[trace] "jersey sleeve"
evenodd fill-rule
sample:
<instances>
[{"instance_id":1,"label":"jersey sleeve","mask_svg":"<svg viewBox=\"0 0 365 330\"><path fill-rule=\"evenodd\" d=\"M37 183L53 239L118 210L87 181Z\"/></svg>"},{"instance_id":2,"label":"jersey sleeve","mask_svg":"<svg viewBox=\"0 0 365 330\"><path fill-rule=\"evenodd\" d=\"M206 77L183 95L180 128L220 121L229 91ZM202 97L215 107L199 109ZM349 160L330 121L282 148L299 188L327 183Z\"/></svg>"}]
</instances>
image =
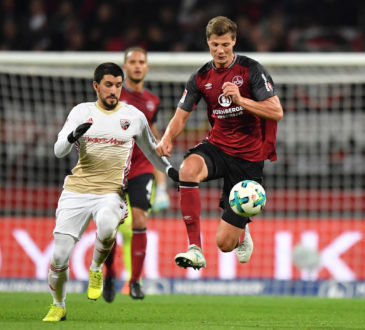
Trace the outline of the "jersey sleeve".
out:
<instances>
[{"instance_id":1,"label":"jersey sleeve","mask_svg":"<svg viewBox=\"0 0 365 330\"><path fill-rule=\"evenodd\" d=\"M275 95L276 95L276 91L274 83L270 75L267 71L262 65L256 62L250 66L250 81L252 94L254 100L259 101L263 101Z\"/></svg>"},{"instance_id":2,"label":"jersey sleeve","mask_svg":"<svg viewBox=\"0 0 365 330\"><path fill-rule=\"evenodd\" d=\"M65 122L63 127L59 133L57 140L54 146L54 152L56 157L59 158L65 157L72 149L73 144L69 143L67 138L70 133L79 125L83 123L82 119L80 115L80 108L76 105L70 112Z\"/></svg>"},{"instance_id":3,"label":"jersey sleeve","mask_svg":"<svg viewBox=\"0 0 365 330\"><path fill-rule=\"evenodd\" d=\"M172 166L166 157L162 157L158 156L155 150L156 146L156 140L148 124L146 117L141 113L140 119L141 123L141 129L139 134L134 137L138 146L142 151L148 160L159 170L163 172L167 173L168 169Z\"/></svg>"},{"instance_id":4,"label":"jersey sleeve","mask_svg":"<svg viewBox=\"0 0 365 330\"><path fill-rule=\"evenodd\" d=\"M200 101L202 95L201 94L198 88L196 81L196 77L197 73L193 73L190 77L186 84L185 89L181 98L177 106L184 110L190 112L194 109L195 105Z\"/></svg>"}]
</instances>

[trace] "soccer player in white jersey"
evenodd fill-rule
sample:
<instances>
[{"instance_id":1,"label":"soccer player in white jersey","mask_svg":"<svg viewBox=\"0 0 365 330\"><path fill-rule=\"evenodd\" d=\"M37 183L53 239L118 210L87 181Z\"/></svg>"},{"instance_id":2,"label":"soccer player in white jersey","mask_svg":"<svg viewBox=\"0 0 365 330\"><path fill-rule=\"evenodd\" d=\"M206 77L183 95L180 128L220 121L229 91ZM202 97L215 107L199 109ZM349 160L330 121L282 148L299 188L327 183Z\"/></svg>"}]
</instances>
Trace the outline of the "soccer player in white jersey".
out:
<instances>
[{"instance_id":1,"label":"soccer player in white jersey","mask_svg":"<svg viewBox=\"0 0 365 330\"><path fill-rule=\"evenodd\" d=\"M53 303L43 321L61 321L66 319L66 284L68 277L69 260L74 247L83 234L92 218L97 228L92 261L89 272L89 282L87 293L88 299L95 300L101 296L103 288L102 266L114 244L118 226L127 215L127 203L124 195L133 147L135 142L155 167L169 175L173 180L178 181L178 172L171 165L166 158L158 156L155 151L156 143L144 114L133 106L125 104L119 102L124 76L122 69L114 63L104 63L95 68L93 86L97 96L97 101L82 103L76 106L71 110L54 146L55 155L59 158L66 156L71 150L75 146L79 154L79 159L71 174L66 177L56 212L56 224L53 232L55 244L48 277L50 291L53 297Z\"/></svg>"}]
</instances>

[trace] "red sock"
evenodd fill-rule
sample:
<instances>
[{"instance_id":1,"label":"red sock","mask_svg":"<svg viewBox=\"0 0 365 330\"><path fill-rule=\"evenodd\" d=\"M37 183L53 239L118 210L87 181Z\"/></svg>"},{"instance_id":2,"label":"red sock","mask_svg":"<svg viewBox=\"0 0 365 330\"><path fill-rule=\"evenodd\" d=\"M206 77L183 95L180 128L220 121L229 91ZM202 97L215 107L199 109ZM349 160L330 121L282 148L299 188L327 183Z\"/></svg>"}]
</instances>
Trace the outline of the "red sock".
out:
<instances>
[{"instance_id":1,"label":"red sock","mask_svg":"<svg viewBox=\"0 0 365 330\"><path fill-rule=\"evenodd\" d=\"M139 281L142 273L146 252L147 240L146 229L141 230L133 230L132 242L131 246L132 264L132 272L130 282Z\"/></svg>"},{"instance_id":2,"label":"red sock","mask_svg":"<svg viewBox=\"0 0 365 330\"><path fill-rule=\"evenodd\" d=\"M200 221L201 205L199 185L198 183L188 182L180 182L180 205L183 218L186 226L189 242L189 244L194 244L201 247L200 228Z\"/></svg>"},{"instance_id":3,"label":"red sock","mask_svg":"<svg viewBox=\"0 0 365 330\"><path fill-rule=\"evenodd\" d=\"M116 253L117 245L115 241L113 248L111 250L109 255L104 263L106 267L106 276L112 277L116 277L116 272L114 260L114 257Z\"/></svg>"}]
</instances>

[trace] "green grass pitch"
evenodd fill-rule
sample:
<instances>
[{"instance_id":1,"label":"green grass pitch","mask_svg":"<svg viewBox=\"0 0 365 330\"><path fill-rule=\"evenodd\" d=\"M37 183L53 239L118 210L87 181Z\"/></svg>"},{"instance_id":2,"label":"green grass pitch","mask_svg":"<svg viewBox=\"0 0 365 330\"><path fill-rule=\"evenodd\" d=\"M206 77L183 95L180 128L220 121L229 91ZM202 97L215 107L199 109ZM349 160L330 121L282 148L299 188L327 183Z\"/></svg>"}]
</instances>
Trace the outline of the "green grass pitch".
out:
<instances>
[{"instance_id":1,"label":"green grass pitch","mask_svg":"<svg viewBox=\"0 0 365 330\"><path fill-rule=\"evenodd\" d=\"M284 297L219 296L163 295L149 295L142 301L136 301L127 296L118 294L113 303L106 303L102 297L97 301L91 301L86 298L86 293L80 294L67 294L67 321L55 323L47 323L41 321L47 312L51 301L51 296L47 293L0 292L0 329L6 330L11 329L101 329L365 329L365 299L339 299Z\"/></svg>"}]
</instances>

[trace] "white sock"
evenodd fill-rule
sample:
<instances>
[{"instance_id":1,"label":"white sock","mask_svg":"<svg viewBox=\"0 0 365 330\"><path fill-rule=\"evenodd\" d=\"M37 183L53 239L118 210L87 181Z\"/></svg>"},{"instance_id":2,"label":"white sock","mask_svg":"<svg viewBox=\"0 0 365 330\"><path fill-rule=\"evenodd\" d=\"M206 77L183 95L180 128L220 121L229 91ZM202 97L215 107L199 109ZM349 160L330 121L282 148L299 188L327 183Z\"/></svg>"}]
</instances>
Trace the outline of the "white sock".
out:
<instances>
[{"instance_id":1,"label":"white sock","mask_svg":"<svg viewBox=\"0 0 365 330\"><path fill-rule=\"evenodd\" d=\"M115 242L115 238L112 239L106 242L102 242L96 235L94 246L94 248L93 257L90 269L93 270L101 270L104 262L108 256Z\"/></svg>"},{"instance_id":2,"label":"white sock","mask_svg":"<svg viewBox=\"0 0 365 330\"><path fill-rule=\"evenodd\" d=\"M101 271L103 266L103 264L99 265L97 265L94 261L93 259L90 267L91 270L96 271Z\"/></svg>"},{"instance_id":3,"label":"white sock","mask_svg":"<svg viewBox=\"0 0 365 330\"><path fill-rule=\"evenodd\" d=\"M49 269L48 280L51 294L53 298L53 304L65 308L66 292L66 282L68 281L69 275L69 270L67 266L67 269L63 270L55 270Z\"/></svg>"}]
</instances>

